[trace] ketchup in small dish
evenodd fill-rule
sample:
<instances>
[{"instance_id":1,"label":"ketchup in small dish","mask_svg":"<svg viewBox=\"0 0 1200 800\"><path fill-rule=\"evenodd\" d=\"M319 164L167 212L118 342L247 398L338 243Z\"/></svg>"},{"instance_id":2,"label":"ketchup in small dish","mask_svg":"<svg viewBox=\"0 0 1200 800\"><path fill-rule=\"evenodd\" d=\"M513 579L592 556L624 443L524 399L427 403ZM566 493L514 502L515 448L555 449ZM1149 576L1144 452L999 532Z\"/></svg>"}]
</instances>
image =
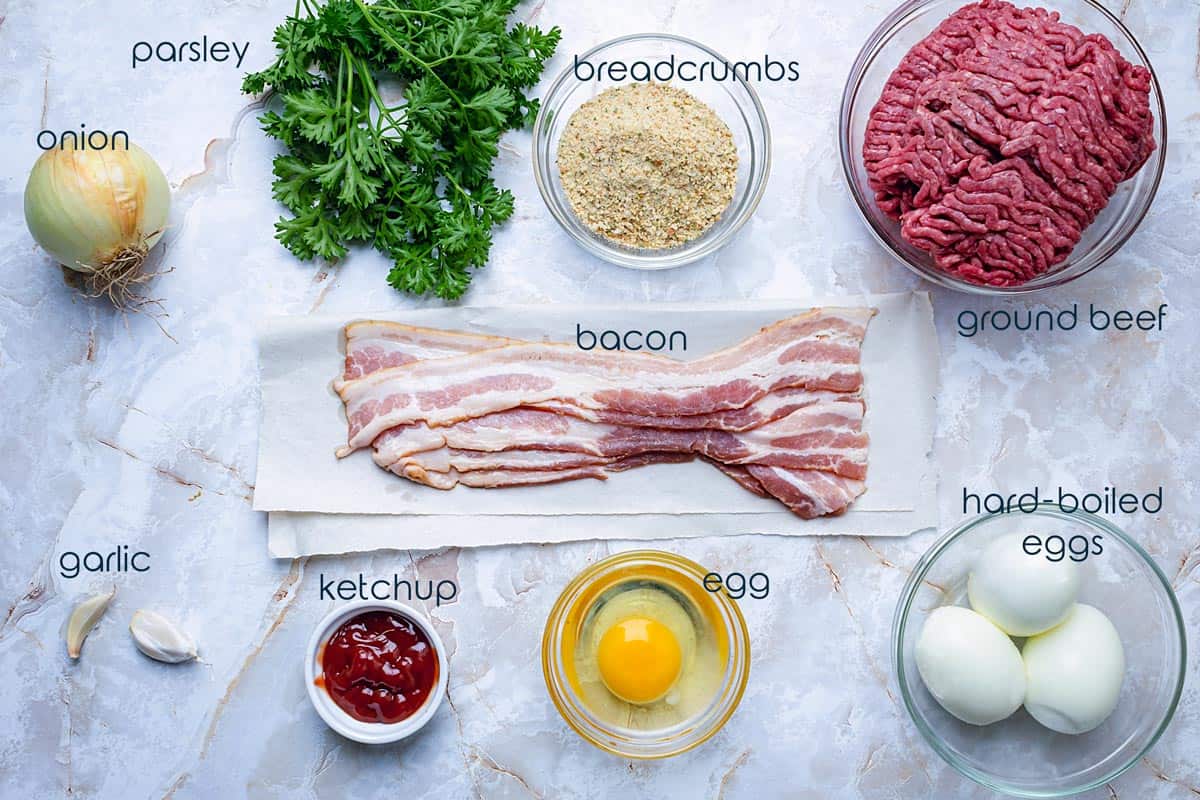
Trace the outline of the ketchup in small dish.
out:
<instances>
[{"instance_id":1,"label":"ketchup in small dish","mask_svg":"<svg viewBox=\"0 0 1200 800\"><path fill-rule=\"evenodd\" d=\"M422 629L407 617L388 611L368 611L351 618L340 626L325 644L319 657L323 673L316 678L317 685L323 686L335 703L354 719L365 722L389 724L403 721L414 714L423 706L438 683L439 660L436 650Z\"/></svg>"}]
</instances>

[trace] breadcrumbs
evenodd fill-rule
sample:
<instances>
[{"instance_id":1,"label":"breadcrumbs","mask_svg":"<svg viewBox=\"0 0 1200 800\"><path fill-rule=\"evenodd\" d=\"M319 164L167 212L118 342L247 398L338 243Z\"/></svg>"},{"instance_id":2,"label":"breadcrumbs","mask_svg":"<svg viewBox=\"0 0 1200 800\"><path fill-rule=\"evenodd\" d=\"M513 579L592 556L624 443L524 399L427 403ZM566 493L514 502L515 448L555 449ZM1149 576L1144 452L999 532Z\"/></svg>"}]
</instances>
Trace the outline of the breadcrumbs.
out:
<instances>
[{"instance_id":1,"label":"breadcrumbs","mask_svg":"<svg viewBox=\"0 0 1200 800\"><path fill-rule=\"evenodd\" d=\"M679 246L704 234L720 217L733 200L739 158L730 129L711 108L681 88L659 83L633 83L608 89L579 107L568 121L559 141L557 164L567 198L579 219L596 234L615 242L638 249L663 249Z\"/></svg>"}]
</instances>

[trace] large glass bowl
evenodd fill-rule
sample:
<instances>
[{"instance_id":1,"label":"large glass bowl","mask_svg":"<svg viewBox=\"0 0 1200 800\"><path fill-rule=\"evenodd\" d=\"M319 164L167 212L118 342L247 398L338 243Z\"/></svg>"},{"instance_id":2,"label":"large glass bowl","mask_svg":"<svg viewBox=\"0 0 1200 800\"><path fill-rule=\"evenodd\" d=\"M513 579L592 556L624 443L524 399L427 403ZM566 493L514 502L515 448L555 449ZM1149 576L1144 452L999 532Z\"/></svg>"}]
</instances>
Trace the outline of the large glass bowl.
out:
<instances>
[{"instance_id":1,"label":"large glass bowl","mask_svg":"<svg viewBox=\"0 0 1200 800\"><path fill-rule=\"evenodd\" d=\"M936 267L930 254L908 243L901 237L899 223L885 215L876 204L874 193L869 186L862 151L868 117L885 84L906 53L954 11L967 4L961 0L909 0L890 14L870 36L852 66L843 94L839 127L839 142L844 173L857 206L872 233L891 254L923 278L955 290L985 295L1015 295L1064 284L1084 275L1108 261L1130 237L1146 215L1158 187L1164 167L1167 140L1166 115L1161 87L1144 51L1120 19L1095 0L1040 0L1030 4L1059 12L1063 20L1085 32L1105 35L1128 62L1146 67L1151 73L1150 106L1154 119L1155 151L1135 176L1119 185L1106 207L1088 228L1066 261L1022 285L1007 287L985 286L965 281Z\"/></svg>"},{"instance_id":2,"label":"large glass bowl","mask_svg":"<svg viewBox=\"0 0 1200 800\"><path fill-rule=\"evenodd\" d=\"M709 592L704 583L707 570L686 558L660 551L640 550L613 555L585 569L564 589L548 617L542 641L542 662L546 685L552 701L568 725L588 742L614 755L638 759L655 759L673 756L695 748L716 734L734 713L746 688L750 666L749 633L737 603L725 591ZM724 655L724 668L719 687L705 708L680 723L659 730L637 730L608 723L590 711L571 680L573 643L590 611L605 591L628 581L639 581L650 574L658 581L692 593L707 595L714 605L714 632Z\"/></svg>"},{"instance_id":3,"label":"large glass bowl","mask_svg":"<svg viewBox=\"0 0 1200 800\"><path fill-rule=\"evenodd\" d=\"M903 703L923 737L943 759L963 775L993 790L1028 798L1062 797L1101 787L1135 765L1151 748L1169 724L1181 695L1186 665L1186 641L1182 614L1169 582L1154 560L1129 536L1105 520L1082 511L1068 513L1054 503L1042 503L1034 512L987 515L971 519L943 536L916 565L902 593L893 624L892 655ZM934 609L944 605L966 605L967 578L975 559L994 538L1014 532L1025 534L1102 537L1103 553L1081 563L1083 578L1079 601L1095 606L1110 618L1121 636L1128 667L1117 708L1099 728L1078 736L1059 734L1041 726L1023 708L1003 722L981 727L963 723L944 710L925 687L917 670L913 650L925 620Z\"/></svg>"},{"instance_id":4,"label":"large glass bowl","mask_svg":"<svg viewBox=\"0 0 1200 800\"><path fill-rule=\"evenodd\" d=\"M625 246L595 234L576 216L565 193L557 165L559 139L570 117L581 105L610 87L631 82L604 79L582 80L575 75L574 62L559 75L543 97L533 132L533 164L536 183L549 211L568 234L587 251L610 262L627 267L648 270L666 269L690 263L713 253L725 245L752 216L764 192L770 167L771 138L765 112L753 87L740 75L727 80L670 80L665 82L686 90L713 109L729 127L737 149L738 167L733 200L720 218L698 238L669 249L641 249ZM577 57L579 61L633 64L640 61L653 64L673 58L676 65L684 62L725 64L727 59L697 41L669 34L647 33L624 36L604 43Z\"/></svg>"}]
</instances>

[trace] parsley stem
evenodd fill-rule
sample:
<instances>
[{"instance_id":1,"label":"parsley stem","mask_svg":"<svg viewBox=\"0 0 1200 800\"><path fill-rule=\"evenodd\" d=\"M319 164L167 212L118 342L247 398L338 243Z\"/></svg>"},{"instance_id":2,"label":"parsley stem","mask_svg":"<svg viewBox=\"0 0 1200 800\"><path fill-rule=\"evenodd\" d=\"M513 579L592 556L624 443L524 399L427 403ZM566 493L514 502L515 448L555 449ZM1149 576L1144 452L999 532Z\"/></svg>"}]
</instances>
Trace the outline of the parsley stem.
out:
<instances>
[{"instance_id":1,"label":"parsley stem","mask_svg":"<svg viewBox=\"0 0 1200 800\"><path fill-rule=\"evenodd\" d=\"M403 129L400 124L391 114L393 108L386 105L378 91L378 87L373 78L370 67L365 58L357 57L347 52L346 57L350 59L352 67L357 75L367 93L369 99L374 101L380 113L379 121L373 126L377 138L381 138L385 130L394 130L398 133L402 133ZM388 124L387 128L383 127L383 122L385 118Z\"/></svg>"},{"instance_id":2,"label":"parsley stem","mask_svg":"<svg viewBox=\"0 0 1200 800\"><path fill-rule=\"evenodd\" d=\"M342 55L339 61L339 65L345 64L347 96L345 103L345 123L347 131L353 126L354 106L354 80L357 73L354 63L354 58L345 44L341 44ZM341 72L341 65L338 70Z\"/></svg>"},{"instance_id":3,"label":"parsley stem","mask_svg":"<svg viewBox=\"0 0 1200 800\"><path fill-rule=\"evenodd\" d=\"M400 53L424 68L427 72L438 80L446 90L448 94L462 109L466 111L466 106L449 85L433 68L402 45L379 23L363 0L354 0L363 14L365 19L381 38Z\"/></svg>"},{"instance_id":4,"label":"parsley stem","mask_svg":"<svg viewBox=\"0 0 1200 800\"><path fill-rule=\"evenodd\" d=\"M476 205L474 198L457 182L451 174L446 173L445 177L450 184L465 198L472 207L473 212Z\"/></svg>"},{"instance_id":5,"label":"parsley stem","mask_svg":"<svg viewBox=\"0 0 1200 800\"><path fill-rule=\"evenodd\" d=\"M407 15L429 17L440 20L451 25L453 21L449 18L435 12L416 9L401 8L390 4L376 3L372 7L377 10Z\"/></svg>"},{"instance_id":6,"label":"parsley stem","mask_svg":"<svg viewBox=\"0 0 1200 800\"><path fill-rule=\"evenodd\" d=\"M339 59L336 96L335 97L335 105L340 107L343 99L343 84L346 65L343 47L343 55Z\"/></svg>"},{"instance_id":7,"label":"parsley stem","mask_svg":"<svg viewBox=\"0 0 1200 800\"><path fill-rule=\"evenodd\" d=\"M448 24L452 24L452 20L435 12L402 8L390 4L376 3L371 8L380 11L404 15L411 15L431 18L440 20ZM456 43L456 48L453 52L434 61L422 64L429 70L463 56L458 50Z\"/></svg>"}]
</instances>

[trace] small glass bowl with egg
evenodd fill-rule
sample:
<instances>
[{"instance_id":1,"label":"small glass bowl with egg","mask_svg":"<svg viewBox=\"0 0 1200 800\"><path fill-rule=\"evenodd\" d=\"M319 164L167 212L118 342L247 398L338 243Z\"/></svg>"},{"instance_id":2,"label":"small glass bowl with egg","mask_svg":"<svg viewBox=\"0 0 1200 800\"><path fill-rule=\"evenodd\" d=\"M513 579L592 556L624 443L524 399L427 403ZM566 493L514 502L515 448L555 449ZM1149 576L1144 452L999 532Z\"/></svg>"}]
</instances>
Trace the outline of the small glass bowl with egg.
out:
<instances>
[{"instance_id":1,"label":"small glass bowl with egg","mask_svg":"<svg viewBox=\"0 0 1200 800\"><path fill-rule=\"evenodd\" d=\"M690 750L710 738L727 722L739 704L748 679L750 658L748 630L737 604L723 592L710 592L703 583L708 570L687 559L660 551L633 551L612 556L585 569L563 590L548 618L542 642L543 669L550 697L566 722L584 739L610 753L628 758L649 759L669 757Z\"/></svg>"},{"instance_id":2,"label":"small glass bowl with egg","mask_svg":"<svg viewBox=\"0 0 1200 800\"><path fill-rule=\"evenodd\" d=\"M1128 535L1104 519L1079 510L1070 513L1055 503L1042 503L1032 510L979 516L948 532L925 554L911 574L900 599L893 624L892 656L903 703L922 735L940 756L963 775L993 790L1020 797L1063 797L1101 787L1135 765L1152 747L1169 724L1181 696L1186 660L1186 641L1180 608L1167 578L1151 556Z\"/></svg>"}]
</instances>

